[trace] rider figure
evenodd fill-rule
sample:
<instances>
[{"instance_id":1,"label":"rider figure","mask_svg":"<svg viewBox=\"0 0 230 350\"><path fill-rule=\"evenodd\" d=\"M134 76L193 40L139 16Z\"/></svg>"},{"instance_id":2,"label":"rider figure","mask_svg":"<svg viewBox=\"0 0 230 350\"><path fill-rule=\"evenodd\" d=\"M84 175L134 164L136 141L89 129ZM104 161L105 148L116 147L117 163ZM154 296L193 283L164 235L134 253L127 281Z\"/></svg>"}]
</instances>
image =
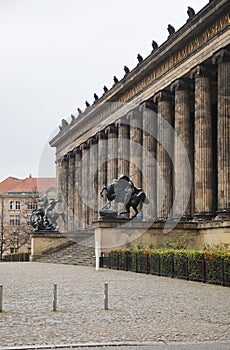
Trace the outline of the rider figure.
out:
<instances>
[{"instance_id":1,"label":"rider figure","mask_svg":"<svg viewBox=\"0 0 230 350\"><path fill-rule=\"evenodd\" d=\"M125 194L124 203L126 205L130 199L131 197L135 192L135 187L133 183L129 177L125 174L123 174L119 176L118 181L120 180L124 180L127 181L127 185L124 190Z\"/></svg>"}]
</instances>

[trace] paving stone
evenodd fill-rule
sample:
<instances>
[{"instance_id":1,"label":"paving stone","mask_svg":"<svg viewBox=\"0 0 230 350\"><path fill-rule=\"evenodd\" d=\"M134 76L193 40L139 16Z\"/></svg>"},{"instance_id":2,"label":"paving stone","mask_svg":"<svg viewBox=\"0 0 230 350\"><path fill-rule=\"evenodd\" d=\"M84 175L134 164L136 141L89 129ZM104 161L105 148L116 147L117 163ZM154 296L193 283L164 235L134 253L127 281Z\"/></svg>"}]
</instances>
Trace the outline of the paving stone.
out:
<instances>
[{"instance_id":1,"label":"paving stone","mask_svg":"<svg viewBox=\"0 0 230 350\"><path fill-rule=\"evenodd\" d=\"M230 341L230 323L229 288L219 286L142 274L137 274L130 272L101 269L96 272L94 268L73 265L38 263L2 263L0 265L0 282L4 287L4 312L0 313L0 348L12 346L58 344L136 342L162 342L166 344L173 342L223 342ZM52 312L54 283L58 285L58 312ZM109 283L109 311L104 310L104 282Z\"/></svg>"}]
</instances>

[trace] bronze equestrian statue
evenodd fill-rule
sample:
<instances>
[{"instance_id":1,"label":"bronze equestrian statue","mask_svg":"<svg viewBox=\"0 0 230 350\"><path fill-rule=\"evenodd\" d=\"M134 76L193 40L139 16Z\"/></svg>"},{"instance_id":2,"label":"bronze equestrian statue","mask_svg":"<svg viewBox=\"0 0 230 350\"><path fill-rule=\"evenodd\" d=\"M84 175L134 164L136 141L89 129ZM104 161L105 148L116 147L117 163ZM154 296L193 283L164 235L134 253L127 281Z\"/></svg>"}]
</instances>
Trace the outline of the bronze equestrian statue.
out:
<instances>
[{"instance_id":1,"label":"bronze equestrian statue","mask_svg":"<svg viewBox=\"0 0 230 350\"><path fill-rule=\"evenodd\" d=\"M111 203L114 199L115 203L122 202L127 210L119 214L130 214L130 209L133 208L136 213L131 217L134 218L139 214L138 207L139 205L140 211L144 203L149 205L149 201L146 196L146 195L142 189L135 187L133 183L127 175L123 174L117 179L114 179L112 183L107 185L103 187L102 191L100 192L100 196L103 197L103 193L105 190L107 200L106 204L102 207L101 211L111 208Z\"/></svg>"},{"instance_id":2,"label":"bronze equestrian statue","mask_svg":"<svg viewBox=\"0 0 230 350\"><path fill-rule=\"evenodd\" d=\"M56 204L60 201L53 198L51 198L49 202L47 198L48 197L44 196L43 197L39 199L39 207L35 210L32 213L30 220L31 224L35 229L37 231L57 231L57 220L60 216L65 224L65 214L62 212L56 212L53 210L56 205Z\"/></svg>"}]
</instances>

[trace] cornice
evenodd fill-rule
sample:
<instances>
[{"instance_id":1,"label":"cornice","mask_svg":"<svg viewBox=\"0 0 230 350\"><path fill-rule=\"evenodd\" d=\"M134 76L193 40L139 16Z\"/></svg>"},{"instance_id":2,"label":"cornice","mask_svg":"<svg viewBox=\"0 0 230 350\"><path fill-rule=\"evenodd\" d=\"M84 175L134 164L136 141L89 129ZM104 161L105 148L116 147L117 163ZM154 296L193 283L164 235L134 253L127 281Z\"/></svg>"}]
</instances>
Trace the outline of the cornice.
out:
<instances>
[{"instance_id":1,"label":"cornice","mask_svg":"<svg viewBox=\"0 0 230 350\"><path fill-rule=\"evenodd\" d=\"M111 112L106 114L105 106L112 102L114 104L126 93L138 84L141 80L149 75L163 60L167 60L173 53L177 52L180 48L199 34L200 32L214 23L217 16L227 14L228 0L214 0L206 5L203 9L196 14L194 18L187 22L160 46L141 62L129 73L124 76L124 78L117 83L92 105L85 110L64 132L57 135L49 142L52 147L57 147L65 141L66 139L74 141L74 138L82 141L82 137L85 138L92 136L92 120L96 119L97 116L104 113L104 117L97 121L95 127L103 120L106 126L107 115L110 116ZM129 100L135 101L138 95L151 86L151 83ZM117 110L119 110L120 105L118 102L117 106ZM156 80L161 78L163 76L159 76Z\"/></svg>"}]
</instances>

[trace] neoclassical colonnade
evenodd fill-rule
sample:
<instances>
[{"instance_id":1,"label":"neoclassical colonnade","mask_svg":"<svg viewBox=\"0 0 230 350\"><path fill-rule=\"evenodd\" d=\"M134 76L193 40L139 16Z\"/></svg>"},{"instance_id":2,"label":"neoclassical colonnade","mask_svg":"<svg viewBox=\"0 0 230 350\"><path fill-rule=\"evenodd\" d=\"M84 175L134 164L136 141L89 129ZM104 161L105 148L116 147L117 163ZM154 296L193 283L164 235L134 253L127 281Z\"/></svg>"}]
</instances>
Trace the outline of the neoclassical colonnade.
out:
<instances>
[{"instance_id":1,"label":"neoclassical colonnade","mask_svg":"<svg viewBox=\"0 0 230 350\"><path fill-rule=\"evenodd\" d=\"M230 52L228 46L216 52L208 61L194 67L185 75L172 82L163 90L155 92L152 97L94 135L57 160L57 174L59 190L62 194L64 209L67 214L67 230L72 230L90 225L97 211L103 204L103 199L98 195L104 185L110 183L122 173L129 175L136 186L144 189L150 201L149 205L144 206L143 213L143 218L147 220L165 220L169 217L181 217L186 220L200 218L210 218L219 214L227 214L230 209L230 79ZM165 127L165 122L172 127ZM189 160L189 164L184 160Z\"/></svg>"}]
</instances>

